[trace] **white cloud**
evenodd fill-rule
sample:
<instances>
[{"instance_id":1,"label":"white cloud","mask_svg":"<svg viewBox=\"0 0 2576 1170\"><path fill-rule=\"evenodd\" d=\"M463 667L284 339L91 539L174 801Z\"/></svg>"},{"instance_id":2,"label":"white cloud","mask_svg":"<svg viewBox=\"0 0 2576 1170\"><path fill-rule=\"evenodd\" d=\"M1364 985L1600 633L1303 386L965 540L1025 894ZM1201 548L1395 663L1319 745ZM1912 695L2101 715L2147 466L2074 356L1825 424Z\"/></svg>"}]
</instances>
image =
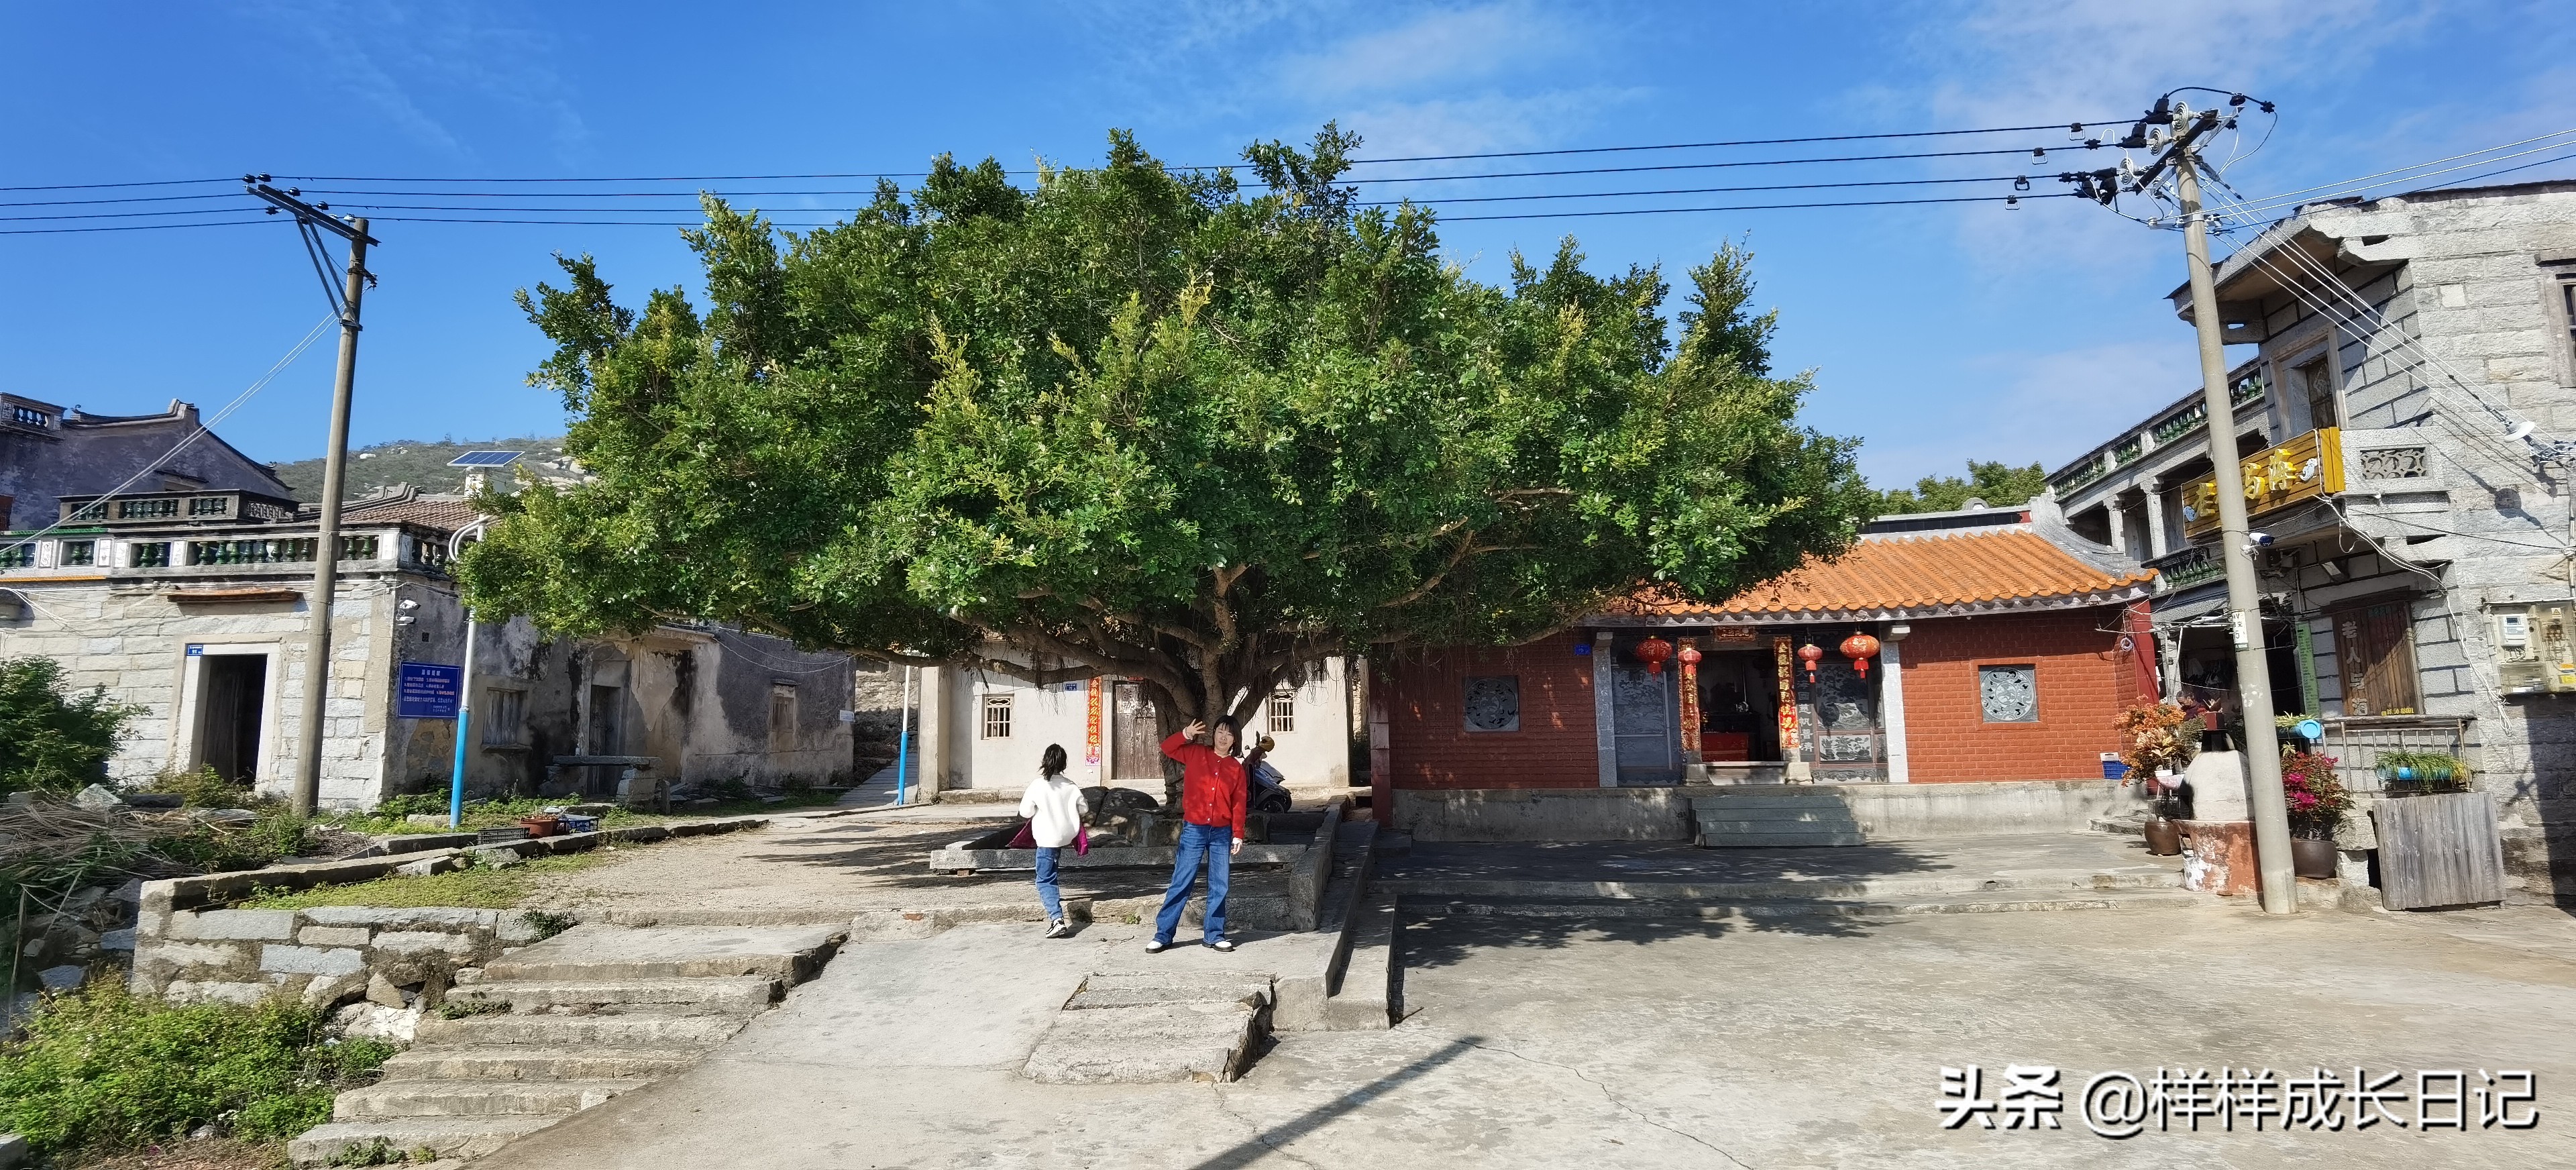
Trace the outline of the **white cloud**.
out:
<instances>
[{"instance_id":1,"label":"white cloud","mask_svg":"<svg viewBox=\"0 0 2576 1170\"><path fill-rule=\"evenodd\" d=\"M558 153L578 151L589 136L569 87L547 61L555 51L551 36L516 22L515 13L491 10L477 0L460 0L403 6L354 0L259 0L244 11L304 43L330 83L375 111L394 128L423 145L463 158L474 155L473 144L460 137L436 111L473 100L498 104L549 127Z\"/></svg>"},{"instance_id":2,"label":"white cloud","mask_svg":"<svg viewBox=\"0 0 2576 1170\"><path fill-rule=\"evenodd\" d=\"M1888 486L1909 485L1924 475L1961 475L1967 460L2001 460L2019 465L2037 461L2052 470L2179 399L2199 384L2196 350L2179 326L2172 337L2151 341L2115 342L2062 350L1986 354L1962 363L1992 389L1964 409L1942 409L1913 418L1906 404L1876 403L1881 419L1862 449L1862 467L1872 482ZM1908 436L1891 442L1890 433Z\"/></svg>"},{"instance_id":3,"label":"white cloud","mask_svg":"<svg viewBox=\"0 0 2576 1170\"><path fill-rule=\"evenodd\" d=\"M1581 31L1526 3L1506 2L1476 7L1434 10L1397 26L1347 37L1317 52L1293 54L1278 62L1277 72L1287 85L1315 100L1340 101L1374 93L1411 93L1434 87L1449 88L1506 74L1582 52L1589 42Z\"/></svg>"}]
</instances>

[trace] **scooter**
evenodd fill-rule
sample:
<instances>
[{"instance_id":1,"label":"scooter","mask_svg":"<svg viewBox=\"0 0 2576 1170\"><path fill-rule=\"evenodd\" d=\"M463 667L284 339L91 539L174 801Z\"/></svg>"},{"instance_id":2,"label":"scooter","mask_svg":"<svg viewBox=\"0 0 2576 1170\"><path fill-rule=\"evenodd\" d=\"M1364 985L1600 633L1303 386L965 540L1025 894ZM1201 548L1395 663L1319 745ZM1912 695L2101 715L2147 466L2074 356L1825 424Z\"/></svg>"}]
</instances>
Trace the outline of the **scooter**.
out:
<instances>
[{"instance_id":1,"label":"scooter","mask_svg":"<svg viewBox=\"0 0 2576 1170\"><path fill-rule=\"evenodd\" d=\"M1266 734L1258 742L1246 772L1247 784L1247 805L1250 812L1284 813L1292 810L1293 799L1286 786L1284 775L1268 762L1267 756L1275 744Z\"/></svg>"}]
</instances>

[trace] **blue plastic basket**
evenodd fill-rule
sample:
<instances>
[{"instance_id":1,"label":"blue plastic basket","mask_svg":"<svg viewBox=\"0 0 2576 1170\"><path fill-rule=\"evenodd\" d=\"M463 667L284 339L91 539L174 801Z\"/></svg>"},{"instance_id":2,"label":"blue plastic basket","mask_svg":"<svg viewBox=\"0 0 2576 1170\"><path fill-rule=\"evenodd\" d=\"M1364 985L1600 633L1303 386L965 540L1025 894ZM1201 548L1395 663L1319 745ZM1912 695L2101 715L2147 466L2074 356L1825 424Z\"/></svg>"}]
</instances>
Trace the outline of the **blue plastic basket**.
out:
<instances>
[{"instance_id":1,"label":"blue plastic basket","mask_svg":"<svg viewBox=\"0 0 2576 1170\"><path fill-rule=\"evenodd\" d=\"M601 822L598 817L570 814L562 814L563 827L567 833L588 833L598 831Z\"/></svg>"}]
</instances>

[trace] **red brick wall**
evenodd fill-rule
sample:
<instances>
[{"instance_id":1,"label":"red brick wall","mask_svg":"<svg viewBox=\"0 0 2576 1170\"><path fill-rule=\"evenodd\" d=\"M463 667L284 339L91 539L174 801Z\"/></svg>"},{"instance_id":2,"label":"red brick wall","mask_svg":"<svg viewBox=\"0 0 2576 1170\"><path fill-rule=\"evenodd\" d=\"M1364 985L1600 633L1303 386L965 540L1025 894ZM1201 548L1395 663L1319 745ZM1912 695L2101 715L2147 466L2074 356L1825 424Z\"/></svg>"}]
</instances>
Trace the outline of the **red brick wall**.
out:
<instances>
[{"instance_id":1,"label":"red brick wall","mask_svg":"<svg viewBox=\"0 0 2576 1170\"><path fill-rule=\"evenodd\" d=\"M1570 632L1524 646L1505 648L1442 648L1390 663L1391 681L1381 683L1387 698L1394 787L1408 789L1598 787L1599 777L1591 658L1573 653L1584 638ZM1520 731L1467 733L1462 709L1465 678L1507 674L1519 678Z\"/></svg>"},{"instance_id":2,"label":"red brick wall","mask_svg":"<svg viewBox=\"0 0 2576 1170\"><path fill-rule=\"evenodd\" d=\"M2120 748L2111 724L2120 709L2138 700L2136 667L2118 646L2123 616L2118 606L2094 609L1915 621L1901 649L1909 775L1914 783L2100 778L2100 753ZM1985 723L1978 687L1979 665L2034 665L2039 719L2029 723Z\"/></svg>"}]
</instances>

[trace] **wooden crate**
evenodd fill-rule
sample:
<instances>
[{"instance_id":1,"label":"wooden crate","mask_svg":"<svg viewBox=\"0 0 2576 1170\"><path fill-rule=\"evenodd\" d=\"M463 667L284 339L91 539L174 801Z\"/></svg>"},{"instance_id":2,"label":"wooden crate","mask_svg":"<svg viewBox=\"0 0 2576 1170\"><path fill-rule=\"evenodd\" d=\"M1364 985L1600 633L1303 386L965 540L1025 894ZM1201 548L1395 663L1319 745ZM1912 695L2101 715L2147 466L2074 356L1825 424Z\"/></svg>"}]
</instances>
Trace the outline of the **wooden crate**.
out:
<instances>
[{"instance_id":1,"label":"wooden crate","mask_svg":"<svg viewBox=\"0 0 2576 1170\"><path fill-rule=\"evenodd\" d=\"M2377 823L2381 885L2385 905L2391 909L2411 909L2501 902L2505 894L2503 859L2496 807L2491 792L2460 792L2380 800L2372 809Z\"/></svg>"}]
</instances>

